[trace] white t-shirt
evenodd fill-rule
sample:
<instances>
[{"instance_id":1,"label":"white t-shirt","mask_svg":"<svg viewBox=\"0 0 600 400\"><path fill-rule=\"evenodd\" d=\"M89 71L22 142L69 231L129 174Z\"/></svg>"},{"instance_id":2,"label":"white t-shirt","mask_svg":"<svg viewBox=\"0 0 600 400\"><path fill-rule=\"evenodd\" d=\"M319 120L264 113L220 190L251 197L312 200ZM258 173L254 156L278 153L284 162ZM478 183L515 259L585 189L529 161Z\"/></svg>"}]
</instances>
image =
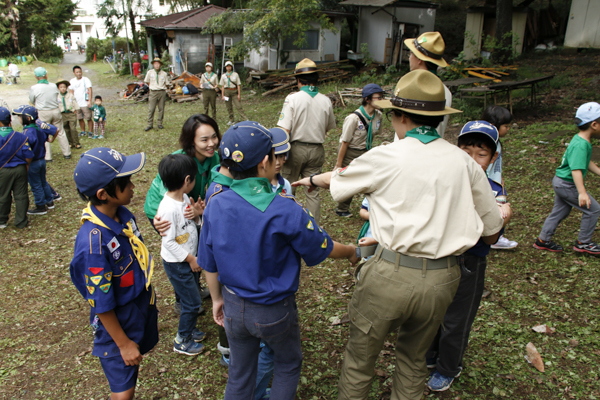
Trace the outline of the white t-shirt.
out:
<instances>
[{"instance_id":1,"label":"white t-shirt","mask_svg":"<svg viewBox=\"0 0 600 400\"><path fill-rule=\"evenodd\" d=\"M88 107L87 101L85 97L87 92L87 89L92 87L91 81L85 77L80 78L82 79L72 78L70 81L70 85L69 89L73 91L77 102L80 107Z\"/></svg>"},{"instance_id":2,"label":"white t-shirt","mask_svg":"<svg viewBox=\"0 0 600 400\"><path fill-rule=\"evenodd\" d=\"M18 66L16 64L12 63L8 66L9 75L14 76L15 76L18 74L19 70Z\"/></svg>"},{"instance_id":3,"label":"white t-shirt","mask_svg":"<svg viewBox=\"0 0 600 400\"><path fill-rule=\"evenodd\" d=\"M158 208L157 213L164 220L171 222L171 226L166 232L166 236L162 236L161 257L167 262L184 262L189 253L194 257L197 255L198 239L198 226L195 222L184 217L184 210L189 204L189 198L185 193L183 196L183 203L165 195Z\"/></svg>"}]
</instances>

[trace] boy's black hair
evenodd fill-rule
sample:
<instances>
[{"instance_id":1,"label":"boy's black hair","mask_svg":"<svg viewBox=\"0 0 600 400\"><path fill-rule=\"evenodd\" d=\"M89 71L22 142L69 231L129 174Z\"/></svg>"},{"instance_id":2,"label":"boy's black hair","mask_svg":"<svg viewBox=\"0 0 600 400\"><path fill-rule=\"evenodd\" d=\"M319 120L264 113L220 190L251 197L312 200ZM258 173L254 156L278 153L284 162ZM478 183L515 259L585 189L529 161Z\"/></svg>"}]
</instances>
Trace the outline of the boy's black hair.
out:
<instances>
[{"instance_id":1,"label":"boy's black hair","mask_svg":"<svg viewBox=\"0 0 600 400\"><path fill-rule=\"evenodd\" d=\"M180 189L185 183L186 176L190 176L193 181L198 173L198 168L195 160L191 157L185 154L169 154L161 160L158 166L159 175L168 191L174 191Z\"/></svg>"},{"instance_id":2,"label":"boy's black hair","mask_svg":"<svg viewBox=\"0 0 600 400\"><path fill-rule=\"evenodd\" d=\"M78 65L75 65L72 70L73 70L74 73L75 69L81 69L79 70L83 69Z\"/></svg>"},{"instance_id":3,"label":"boy's black hair","mask_svg":"<svg viewBox=\"0 0 600 400\"><path fill-rule=\"evenodd\" d=\"M432 62L427 61L423 61L425 62L425 65L428 71L436 75L437 76L438 65Z\"/></svg>"},{"instance_id":4,"label":"boy's black hair","mask_svg":"<svg viewBox=\"0 0 600 400\"><path fill-rule=\"evenodd\" d=\"M584 131L589 129L590 128L592 123L595 122L600 123L600 118L597 119L589 122L580 126L579 124L581 124L582 120L578 118L575 118L575 123L580 131Z\"/></svg>"},{"instance_id":5,"label":"boy's black hair","mask_svg":"<svg viewBox=\"0 0 600 400\"><path fill-rule=\"evenodd\" d=\"M495 152L496 152L497 146L491 138L484 134L476 132L472 132L459 136L457 144L459 148L460 147L475 146L481 148L486 148L491 151L492 158Z\"/></svg>"},{"instance_id":6,"label":"boy's black hair","mask_svg":"<svg viewBox=\"0 0 600 400\"><path fill-rule=\"evenodd\" d=\"M298 75L297 78L300 83L304 85L315 86L319 85L318 84L319 75L318 72L313 72L313 73Z\"/></svg>"},{"instance_id":7,"label":"boy's black hair","mask_svg":"<svg viewBox=\"0 0 600 400\"><path fill-rule=\"evenodd\" d=\"M218 125L216 121L207 115L203 114L196 114L189 117L184 124L179 138L179 142L181 147L188 156L195 157L195 146L194 142L197 129L203 124L210 125L217 134L219 145L222 137L220 133Z\"/></svg>"},{"instance_id":8,"label":"boy's black hair","mask_svg":"<svg viewBox=\"0 0 600 400\"><path fill-rule=\"evenodd\" d=\"M24 114L21 115L23 126L31 124L35 122L35 119L28 115Z\"/></svg>"},{"instance_id":9,"label":"boy's black hair","mask_svg":"<svg viewBox=\"0 0 600 400\"><path fill-rule=\"evenodd\" d=\"M369 100L373 100L372 99L373 94L370 95L362 99L362 105L363 107L367 105Z\"/></svg>"},{"instance_id":10,"label":"boy's black hair","mask_svg":"<svg viewBox=\"0 0 600 400\"><path fill-rule=\"evenodd\" d=\"M102 97L100 95L96 95L98 96L95 96L95 100L99 100L98 99L102 101Z\"/></svg>"},{"instance_id":11,"label":"boy's black hair","mask_svg":"<svg viewBox=\"0 0 600 400\"><path fill-rule=\"evenodd\" d=\"M507 124L512 121L512 115L509 110L501 106L493 105L485 109L481 118L481 120L488 122L495 126L498 130L501 125Z\"/></svg>"},{"instance_id":12,"label":"boy's black hair","mask_svg":"<svg viewBox=\"0 0 600 400\"><path fill-rule=\"evenodd\" d=\"M10 126L11 122L10 120L6 120L4 121L0 120L0 126L5 127Z\"/></svg>"},{"instance_id":13,"label":"boy's black hair","mask_svg":"<svg viewBox=\"0 0 600 400\"><path fill-rule=\"evenodd\" d=\"M435 128L443 121L445 115L439 116L431 116L415 114L411 113L401 110L396 109L392 109L393 113L398 117L404 115L410 119L411 121L420 126L429 126Z\"/></svg>"},{"instance_id":14,"label":"boy's black hair","mask_svg":"<svg viewBox=\"0 0 600 400\"><path fill-rule=\"evenodd\" d=\"M131 175L128 176L115 178L110 182L103 188L110 197L116 197L116 192L117 186L123 192L131 180ZM77 189L80 198L85 201L90 203L95 206L98 206L109 202L106 200L101 200L97 197L97 193L92 196L87 196L82 193Z\"/></svg>"},{"instance_id":15,"label":"boy's black hair","mask_svg":"<svg viewBox=\"0 0 600 400\"><path fill-rule=\"evenodd\" d=\"M258 165L252 167L246 170L242 171L237 171L231 168L238 166L236 162L230 159L226 159L222 161L221 165L229 169L229 171L235 180L239 180L256 177L258 176ZM274 161L274 149L272 149L268 155L268 159L270 163Z\"/></svg>"}]
</instances>

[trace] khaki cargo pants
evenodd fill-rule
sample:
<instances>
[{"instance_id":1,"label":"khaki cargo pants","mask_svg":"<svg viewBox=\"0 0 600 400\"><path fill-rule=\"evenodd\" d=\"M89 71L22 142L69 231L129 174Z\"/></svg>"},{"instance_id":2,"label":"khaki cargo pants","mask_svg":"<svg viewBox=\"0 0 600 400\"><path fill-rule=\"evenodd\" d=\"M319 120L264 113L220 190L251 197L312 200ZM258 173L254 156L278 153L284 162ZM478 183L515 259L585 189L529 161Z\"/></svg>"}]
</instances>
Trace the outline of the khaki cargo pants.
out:
<instances>
[{"instance_id":1,"label":"khaki cargo pants","mask_svg":"<svg viewBox=\"0 0 600 400\"><path fill-rule=\"evenodd\" d=\"M77 114L73 112L69 113L62 113L63 125L68 141L68 142L71 147L75 147L80 144L79 139L79 130L77 124Z\"/></svg>"},{"instance_id":2,"label":"khaki cargo pants","mask_svg":"<svg viewBox=\"0 0 600 400\"><path fill-rule=\"evenodd\" d=\"M459 285L461 273L458 265L438 270L425 270L403 267L379 258L377 252L364 266L360 272L360 277L349 305L350 329L349 341L346 348L338 387L340 400L367 399L374 373L375 364L388 333L399 329L398 336L395 346L395 366L391 400L414 400L421 399L428 374L426 366L426 353L436 334L438 329Z\"/></svg>"},{"instance_id":3,"label":"khaki cargo pants","mask_svg":"<svg viewBox=\"0 0 600 400\"><path fill-rule=\"evenodd\" d=\"M216 122L216 106L217 92L212 89L203 89L202 94L204 110L204 115L209 115L209 108L212 108L212 117Z\"/></svg>"},{"instance_id":4,"label":"khaki cargo pants","mask_svg":"<svg viewBox=\"0 0 600 400\"><path fill-rule=\"evenodd\" d=\"M291 145L289 156L281 171L282 176L291 183L296 181L300 178L308 177L312 175L321 173L325 158L324 149L322 144L312 144L293 141ZM306 207L312 214L317 224L320 224L320 200L318 188L309 193L305 187L306 203ZM293 188L293 193L295 196L297 188Z\"/></svg>"},{"instance_id":5,"label":"khaki cargo pants","mask_svg":"<svg viewBox=\"0 0 600 400\"><path fill-rule=\"evenodd\" d=\"M166 90L150 90L149 99L149 108L147 126L149 127L153 127L153 123L155 110L158 105L157 125L162 127L163 123L164 111L166 99Z\"/></svg>"},{"instance_id":6,"label":"khaki cargo pants","mask_svg":"<svg viewBox=\"0 0 600 400\"><path fill-rule=\"evenodd\" d=\"M56 138L59 144L61 151L65 157L71 155L71 151L69 145L63 125L62 114L58 108L50 110L38 110L38 116L41 121L51 124L57 127L58 131L58 134ZM50 143L46 142L45 144L46 150L45 160L52 160L52 152Z\"/></svg>"},{"instance_id":7,"label":"khaki cargo pants","mask_svg":"<svg viewBox=\"0 0 600 400\"><path fill-rule=\"evenodd\" d=\"M237 96L237 89L225 89L223 95L229 98L227 101L225 101L227 109L229 116L229 122L236 122L234 118L234 113L233 108L234 104L240 116L240 121L244 121L248 119L247 118L244 112L240 101Z\"/></svg>"},{"instance_id":8,"label":"khaki cargo pants","mask_svg":"<svg viewBox=\"0 0 600 400\"><path fill-rule=\"evenodd\" d=\"M348 148L342 162L342 168L343 168L350 164L352 160L359 157L368 151L365 149L358 149ZM336 211L344 212L348 212L352 201L353 197L350 198L342 202L338 202ZM338 152L339 154L339 147Z\"/></svg>"}]
</instances>

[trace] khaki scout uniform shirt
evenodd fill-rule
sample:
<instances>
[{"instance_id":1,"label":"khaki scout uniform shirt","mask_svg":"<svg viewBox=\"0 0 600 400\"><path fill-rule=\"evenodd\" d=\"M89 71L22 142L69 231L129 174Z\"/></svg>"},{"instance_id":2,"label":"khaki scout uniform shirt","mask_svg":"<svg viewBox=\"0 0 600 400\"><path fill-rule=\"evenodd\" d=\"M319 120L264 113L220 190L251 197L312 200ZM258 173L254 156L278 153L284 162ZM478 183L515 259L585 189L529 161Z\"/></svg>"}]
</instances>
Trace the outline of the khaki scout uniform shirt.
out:
<instances>
[{"instance_id":1,"label":"khaki scout uniform shirt","mask_svg":"<svg viewBox=\"0 0 600 400\"><path fill-rule=\"evenodd\" d=\"M60 93L56 85L50 82L45 84L41 83L36 84L31 87L29 95L29 99L32 105L39 111L47 111L57 109L58 107L57 95Z\"/></svg>"},{"instance_id":2,"label":"khaki scout uniform shirt","mask_svg":"<svg viewBox=\"0 0 600 400\"><path fill-rule=\"evenodd\" d=\"M487 236L497 233L502 227L503 221L486 176L482 168L462 150L440 138L425 145L416 138L408 137L397 142L375 148L356 159L345 169L339 170L332 175L330 190L335 201L342 201L355 194L366 193L370 208L370 220L373 236L384 248L414 257L437 259L452 255L459 255L475 245L481 236Z\"/></svg>"},{"instance_id":3,"label":"khaki scout uniform shirt","mask_svg":"<svg viewBox=\"0 0 600 400\"><path fill-rule=\"evenodd\" d=\"M232 72L231 75L226 74L228 73L223 73L220 80L220 85L226 88L231 89L235 89L238 85L241 86L241 81L238 74L236 72Z\"/></svg>"},{"instance_id":4,"label":"khaki scout uniform shirt","mask_svg":"<svg viewBox=\"0 0 600 400\"><path fill-rule=\"evenodd\" d=\"M150 90L166 90L167 86L170 82L170 79L165 71L159 71L158 74L154 68L149 70L146 75L144 80L148 85Z\"/></svg>"},{"instance_id":5,"label":"khaki scout uniform shirt","mask_svg":"<svg viewBox=\"0 0 600 400\"><path fill-rule=\"evenodd\" d=\"M81 109L77 102L74 95L67 90L65 97L61 94L58 95L57 98L59 106L60 113L72 112L71 113Z\"/></svg>"},{"instance_id":6,"label":"khaki scout uniform shirt","mask_svg":"<svg viewBox=\"0 0 600 400\"><path fill-rule=\"evenodd\" d=\"M340 143L345 142L349 143L348 147L353 149L364 150L366 149L367 141L368 127L363 125L363 124L359 117L354 112L346 117L343 124L342 133L340 137ZM380 132L382 117L382 112L379 110L375 110L373 118L370 124L372 124L372 134L374 135ZM364 117L364 120L369 124L368 118ZM356 111L362 114L358 108Z\"/></svg>"},{"instance_id":7,"label":"khaki scout uniform shirt","mask_svg":"<svg viewBox=\"0 0 600 400\"><path fill-rule=\"evenodd\" d=\"M209 74L205 72L201 75L201 79L200 83L203 90L204 89L203 84L207 83L215 87L218 85L218 79L217 74L213 72L212 75Z\"/></svg>"},{"instance_id":8,"label":"khaki scout uniform shirt","mask_svg":"<svg viewBox=\"0 0 600 400\"><path fill-rule=\"evenodd\" d=\"M325 140L326 132L335 128L336 123L332 105L330 99L319 92L314 98L309 94L303 91L299 91L288 95L284 103L279 119L278 126L290 131L290 142L299 141L307 143L322 144Z\"/></svg>"}]
</instances>

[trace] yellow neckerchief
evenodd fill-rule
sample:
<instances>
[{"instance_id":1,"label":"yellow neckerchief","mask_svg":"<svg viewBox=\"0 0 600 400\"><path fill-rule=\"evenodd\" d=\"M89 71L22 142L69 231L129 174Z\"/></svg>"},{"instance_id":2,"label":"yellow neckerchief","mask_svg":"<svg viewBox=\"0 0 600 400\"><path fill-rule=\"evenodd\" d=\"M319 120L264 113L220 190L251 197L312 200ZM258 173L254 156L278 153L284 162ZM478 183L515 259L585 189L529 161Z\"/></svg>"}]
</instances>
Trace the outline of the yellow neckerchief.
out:
<instances>
[{"instance_id":1,"label":"yellow neckerchief","mask_svg":"<svg viewBox=\"0 0 600 400\"><path fill-rule=\"evenodd\" d=\"M146 278L146 289L148 289L150 285L154 267L154 260L151 258L147 248L143 242L133 233L131 222L127 222L127 229L123 228L123 233L127 236L140 266ZM89 221L97 225L110 230L112 230L102 222L93 212L91 207L91 203L88 203L87 207L82 212L81 225L86 221ZM148 267L148 260L150 260L150 264Z\"/></svg>"}]
</instances>

